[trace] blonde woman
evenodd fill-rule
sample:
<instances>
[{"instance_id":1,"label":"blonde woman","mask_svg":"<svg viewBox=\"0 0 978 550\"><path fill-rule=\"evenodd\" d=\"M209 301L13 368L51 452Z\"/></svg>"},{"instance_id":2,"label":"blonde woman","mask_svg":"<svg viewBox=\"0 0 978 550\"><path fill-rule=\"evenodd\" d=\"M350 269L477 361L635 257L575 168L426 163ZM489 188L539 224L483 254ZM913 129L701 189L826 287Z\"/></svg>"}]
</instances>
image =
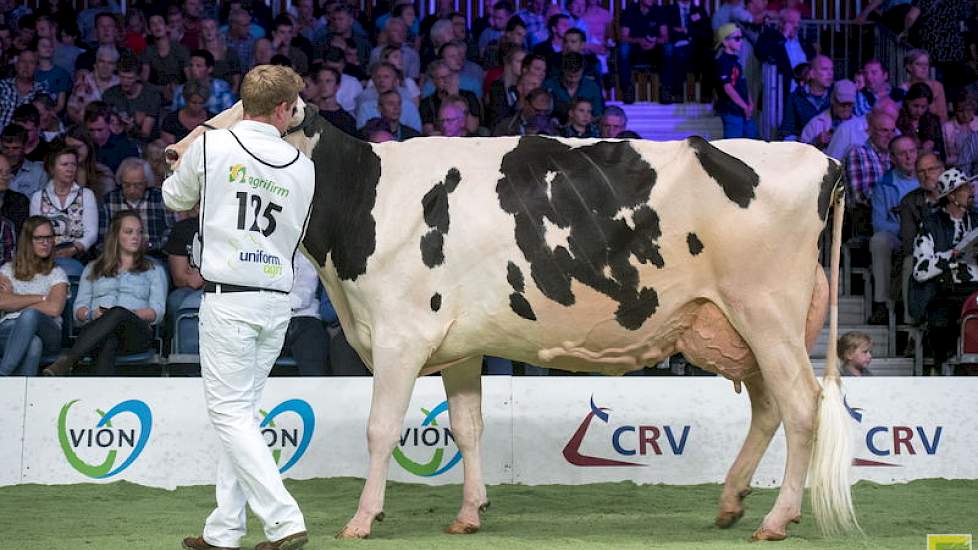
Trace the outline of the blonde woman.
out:
<instances>
[{"instance_id":1,"label":"blonde woman","mask_svg":"<svg viewBox=\"0 0 978 550\"><path fill-rule=\"evenodd\" d=\"M930 71L929 54L921 49L913 49L904 57L904 66L907 72L908 80L900 85L901 90L908 91L912 85L921 82L927 84L933 95L933 100L930 106L930 112L938 116L942 124L948 120L949 116L945 91L942 83L936 80L930 79Z\"/></svg>"}]
</instances>

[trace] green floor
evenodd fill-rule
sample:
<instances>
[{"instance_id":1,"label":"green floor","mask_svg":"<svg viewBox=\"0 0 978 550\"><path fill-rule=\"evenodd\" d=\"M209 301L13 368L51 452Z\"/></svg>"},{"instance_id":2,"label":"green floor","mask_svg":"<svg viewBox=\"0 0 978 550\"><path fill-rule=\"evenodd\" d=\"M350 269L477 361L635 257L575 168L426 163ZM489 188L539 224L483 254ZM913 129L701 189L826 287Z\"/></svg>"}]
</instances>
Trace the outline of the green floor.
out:
<instances>
[{"instance_id":1,"label":"green floor","mask_svg":"<svg viewBox=\"0 0 978 550\"><path fill-rule=\"evenodd\" d=\"M306 548L462 549L559 548L614 549L719 549L748 546L748 538L775 499L775 490L758 490L746 500L746 516L731 530L718 530L712 526L719 485L682 486L638 486L628 483L581 486L496 486L488 488L492 506L483 521L483 531L471 536L451 536L440 533L456 513L462 489L458 486L434 487L390 483L384 523L376 524L371 540L338 542L332 538L354 511L363 481L349 478L286 482L304 512L312 540ZM197 534L213 503L213 488L204 486L167 491L118 482L106 485L41 486L33 485L0 488L0 530L3 549L179 549L182 536ZM863 482L854 487L854 500L866 536L831 540L819 538L805 502L803 522L790 528L791 539L769 544L780 548L843 549L926 549L927 533L972 533L978 538L978 481L927 480L903 485L884 486ZM243 548L252 548L262 537L259 524L252 518Z\"/></svg>"}]
</instances>

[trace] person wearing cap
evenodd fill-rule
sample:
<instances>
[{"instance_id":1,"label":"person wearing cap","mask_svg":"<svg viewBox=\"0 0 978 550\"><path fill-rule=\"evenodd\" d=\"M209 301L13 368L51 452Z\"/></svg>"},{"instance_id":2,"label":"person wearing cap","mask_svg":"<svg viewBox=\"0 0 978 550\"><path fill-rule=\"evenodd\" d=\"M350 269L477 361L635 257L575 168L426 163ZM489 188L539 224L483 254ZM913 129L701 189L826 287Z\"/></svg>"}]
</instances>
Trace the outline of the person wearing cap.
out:
<instances>
[{"instance_id":1,"label":"person wearing cap","mask_svg":"<svg viewBox=\"0 0 978 550\"><path fill-rule=\"evenodd\" d=\"M817 55L810 61L810 69L803 85L797 86L785 100L783 117L780 131L784 141L798 141L801 131L808 122L819 113L831 107L831 93L834 77L834 66L831 59L823 55Z\"/></svg>"},{"instance_id":2,"label":"person wearing cap","mask_svg":"<svg viewBox=\"0 0 978 550\"><path fill-rule=\"evenodd\" d=\"M723 123L724 138L750 138L757 139L759 135L756 125L752 119L754 107L738 56L744 38L742 30L733 22L720 26L716 33L718 53L715 66L717 80L721 86L721 91L718 92L717 111Z\"/></svg>"},{"instance_id":3,"label":"person wearing cap","mask_svg":"<svg viewBox=\"0 0 978 550\"><path fill-rule=\"evenodd\" d=\"M833 86L831 97L831 106L814 117L805 125L801 132L800 141L814 145L820 149L825 149L830 142L836 128L844 122L852 119L856 92L856 86L851 80L846 79L836 82Z\"/></svg>"},{"instance_id":4,"label":"person wearing cap","mask_svg":"<svg viewBox=\"0 0 978 550\"><path fill-rule=\"evenodd\" d=\"M909 299L911 316L924 321L926 337L934 354L935 366L940 366L954 353L958 336L957 323L962 304L978 287L978 265L974 245L958 247L965 235L978 227L978 214L974 210L974 176L970 177L953 168L943 172L938 181L939 199L937 208L925 217L915 240L913 251L914 267Z\"/></svg>"}]
</instances>

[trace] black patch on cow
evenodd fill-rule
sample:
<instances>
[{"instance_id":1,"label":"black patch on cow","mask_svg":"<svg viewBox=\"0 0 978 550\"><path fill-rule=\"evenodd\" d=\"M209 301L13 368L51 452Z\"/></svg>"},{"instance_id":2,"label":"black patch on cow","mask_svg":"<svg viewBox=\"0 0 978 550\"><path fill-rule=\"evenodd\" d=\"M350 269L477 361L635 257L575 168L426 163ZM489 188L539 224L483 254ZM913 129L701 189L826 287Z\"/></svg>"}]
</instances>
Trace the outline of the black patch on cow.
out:
<instances>
[{"instance_id":1,"label":"black patch on cow","mask_svg":"<svg viewBox=\"0 0 978 550\"><path fill-rule=\"evenodd\" d=\"M443 250L444 238L449 229L450 221L448 203L448 194L455 190L461 179L460 173L455 167L448 171L443 182L436 183L422 198L423 216L426 224L430 229L421 239L420 243L423 262L427 267L432 268L442 264L444 260L444 254Z\"/></svg>"},{"instance_id":2,"label":"black patch on cow","mask_svg":"<svg viewBox=\"0 0 978 550\"><path fill-rule=\"evenodd\" d=\"M828 167L825 174L822 178L818 200L818 213L821 220L825 221L827 218L827 214L831 204L833 192L841 180L842 176L841 164L833 159L827 159L828 163ZM844 191L844 185L843 187L840 191Z\"/></svg>"},{"instance_id":3,"label":"black patch on cow","mask_svg":"<svg viewBox=\"0 0 978 550\"><path fill-rule=\"evenodd\" d=\"M376 249L376 224L373 214L376 198L376 188L381 175L381 160L374 152L370 145L347 135L322 118L315 109L307 108L302 130L308 136L320 136L311 154L315 167L315 191L310 218L303 244L318 265L323 265L327 256L330 255L340 280L354 280L366 271L367 260Z\"/></svg>"},{"instance_id":4,"label":"black patch on cow","mask_svg":"<svg viewBox=\"0 0 978 550\"><path fill-rule=\"evenodd\" d=\"M728 154L713 146L703 138L696 136L687 139L688 144L695 152L698 160L708 175L718 183L728 198L742 208L747 208L755 197L754 189L759 185L759 176L752 168L739 159Z\"/></svg>"},{"instance_id":5,"label":"black patch on cow","mask_svg":"<svg viewBox=\"0 0 978 550\"><path fill-rule=\"evenodd\" d=\"M624 327L635 331L657 309L658 299L654 289L641 287L638 270L631 259L661 267L665 266L657 241L662 234L658 215L648 204L650 192L656 181L656 173L629 142L600 142L574 148L554 139L530 136L521 138L515 148L503 156L496 190L502 209L514 217L516 242L530 266L531 279L544 296L562 305L572 305L575 301L570 282L575 279L618 302L616 320ZM544 220L560 228L569 228L568 248L561 246L551 249L545 238ZM511 306L520 315L515 303L526 300L518 292L510 295ZM633 227L621 215L622 209L632 211ZM513 268L507 268L507 278L515 290Z\"/></svg>"},{"instance_id":6,"label":"black patch on cow","mask_svg":"<svg viewBox=\"0 0 978 550\"><path fill-rule=\"evenodd\" d=\"M442 297L439 293L435 293L430 300L430 306L432 310L436 312L440 310L442 303Z\"/></svg>"},{"instance_id":7,"label":"black patch on cow","mask_svg":"<svg viewBox=\"0 0 978 550\"><path fill-rule=\"evenodd\" d=\"M695 256L701 253L704 247L702 243L696 234L691 232L687 236L687 242L689 249L691 255Z\"/></svg>"},{"instance_id":8,"label":"black patch on cow","mask_svg":"<svg viewBox=\"0 0 978 550\"><path fill-rule=\"evenodd\" d=\"M522 294L515 292L510 294L510 307L517 315L528 320L535 321L537 320L535 313L533 311L531 306Z\"/></svg>"},{"instance_id":9,"label":"black patch on cow","mask_svg":"<svg viewBox=\"0 0 978 550\"><path fill-rule=\"evenodd\" d=\"M525 283L523 275L519 267L514 264L511 260L507 266L507 280L513 289L517 292L522 293L525 289Z\"/></svg>"}]
</instances>

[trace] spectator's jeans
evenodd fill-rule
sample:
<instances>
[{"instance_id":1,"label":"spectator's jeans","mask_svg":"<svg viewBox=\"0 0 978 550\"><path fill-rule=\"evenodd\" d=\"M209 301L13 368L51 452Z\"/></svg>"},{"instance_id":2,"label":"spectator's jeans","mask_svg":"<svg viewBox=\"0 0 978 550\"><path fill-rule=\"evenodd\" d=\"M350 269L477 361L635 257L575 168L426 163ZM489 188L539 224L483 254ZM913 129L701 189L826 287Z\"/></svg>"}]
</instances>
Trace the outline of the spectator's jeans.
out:
<instances>
[{"instance_id":1,"label":"spectator's jeans","mask_svg":"<svg viewBox=\"0 0 978 550\"><path fill-rule=\"evenodd\" d=\"M37 376L40 360L43 354L55 354L60 348L62 331L53 318L33 308L25 308L17 318L3 321L0 325L0 345L3 355L0 365L0 376L18 375L27 376Z\"/></svg>"},{"instance_id":2,"label":"spectator's jeans","mask_svg":"<svg viewBox=\"0 0 978 550\"><path fill-rule=\"evenodd\" d=\"M682 46L677 46L673 44L665 44L663 49L664 61L664 70L662 86L664 92L676 97L672 98L681 102L685 100L685 84L689 67L692 48L691 44L688 43Z\"/></svg>"},{"instance_id":3,"label":"spectator's jeans","mask_svg":"<svg viewBox=\"0 0 978 550\"><path fill-rule=\"evenodd\" d=\"M327 361L329 350L329 336L322 321L318 318L309 316L291 317L286 333L283 348L284 354L292 356L296 360L299 376L325 376L327 372Z\"/></svg>"},{"instance_id":4,"label":"spectator's jeans","mask_svg":"<svg viewBox=\"0 0 978 550\"><path fill-rule=\"evenodd\" d=\"M758 139L759 135L757 127L755 123L752 119L748 119L741 115L725 114L720 115L723 125L723 139L740 138Z\"/></svg>"},{"instance_id":5,"label":"spectator's jeans","mask_svg":"<svg viewBox=\"0 0 978 550\"><path fill-rule=\"evenodd\" d=\"M96 361L95 374L99 376L113 375L115 370L115 359L117 353L131 354L145 351L149 348L153 334L152 326L130 310L122 307L113 307L96 320L90 322L83 327L73 347L65 354L72 364L77 363L81 358L94 353Z\"/></svg>"},{"instance_id":6,"label":"spectator's jeans","mask_svg":"<svg viewBox=\"0 0 978 550\"><path fill-rule=\"evenodd\" d=\"M886 302L890 297L891 276L892 272L893 253L901 247L901 240L892 233L885 231L879 231L874 233L870 240L870 249L872 260L872 270L874 283L873 296L873 302Z\"/></svg>"}]
</instances>

